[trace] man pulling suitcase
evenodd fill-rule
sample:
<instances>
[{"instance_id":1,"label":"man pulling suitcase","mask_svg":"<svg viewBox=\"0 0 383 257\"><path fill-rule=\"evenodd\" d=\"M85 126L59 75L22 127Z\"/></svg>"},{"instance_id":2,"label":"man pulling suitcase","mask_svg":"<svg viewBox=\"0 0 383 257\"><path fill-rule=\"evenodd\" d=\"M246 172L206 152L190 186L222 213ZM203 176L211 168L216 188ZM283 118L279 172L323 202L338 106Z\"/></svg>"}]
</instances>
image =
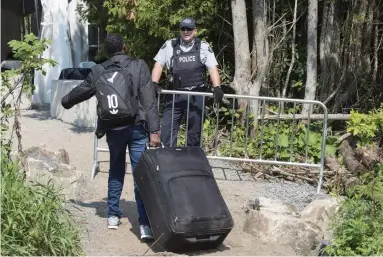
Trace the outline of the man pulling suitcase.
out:
<instances>
[{"instance_id":1,"label":"man pulling suitcase","mask_svg":"<svg viewBox=\"0 0 383 257\"><path fill-rule=\"evenodd\" d=\"M110 155L110 165L108 183L108 216L107 223L109 229L117 229L120 224L122 213L119 203L124 181L126 160L126 150L128 146L132 169L134 174L136 165L145 149L150 133L150 145L155 146L160 144L160 127L159 116L154 88L147 64L142 60L133 58L125 55L125 46L122 36L118 34L108 34L104 42L106 52L110 58L104 63L94 66L85 81L62 98L62 104L64 108L69 109L75 105L96 95L98 102L97 110L98 118L98 124L96 132L97 137L101 139L106 133L106 140L108 144ZM137 187L135 183L134 190L138 211L141 239L152 239L152 233L144 205Z\"/></svg>"}]
</instances>

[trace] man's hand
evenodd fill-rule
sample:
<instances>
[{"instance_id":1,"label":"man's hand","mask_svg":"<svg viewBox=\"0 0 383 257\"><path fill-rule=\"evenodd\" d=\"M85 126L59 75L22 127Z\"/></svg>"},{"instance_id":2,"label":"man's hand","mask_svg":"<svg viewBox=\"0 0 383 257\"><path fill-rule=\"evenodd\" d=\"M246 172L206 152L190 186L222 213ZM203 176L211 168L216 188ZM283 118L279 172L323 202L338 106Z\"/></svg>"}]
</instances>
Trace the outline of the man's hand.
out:
<instances>
[{"instance_id":1,"label":"man's hand","mask_svg":"<svg viewBox=\"0 0 383 257\"><path fill-rule=\"evenodd\" d=\"M157 94L161 92L162 90L162 89L158 84L157 82L153 82L155 89L157 93Z\"/></svg>"},{"instance_id":2,"label":"man's hand","mask_svg":"<svg viewBox=\"0 0 383 257\"><path fill-rule=\"evenodd\" d=\"M224 95L224 93L220 86L216 86L214 87L213 88L213 92L214 102L220 102L222 99Z\"/></svg>"},{"instance_id":3,"label":"man's hand","mask_svg":"<svg viewBox=\"0 0 383 257\"><path fill-rule=\"evenodd\" d=\"M150 146L157 147L155 146L160 146L160 133L158 132L154 133L151 133L150 136Z\"/></svg>"}]
</instances>

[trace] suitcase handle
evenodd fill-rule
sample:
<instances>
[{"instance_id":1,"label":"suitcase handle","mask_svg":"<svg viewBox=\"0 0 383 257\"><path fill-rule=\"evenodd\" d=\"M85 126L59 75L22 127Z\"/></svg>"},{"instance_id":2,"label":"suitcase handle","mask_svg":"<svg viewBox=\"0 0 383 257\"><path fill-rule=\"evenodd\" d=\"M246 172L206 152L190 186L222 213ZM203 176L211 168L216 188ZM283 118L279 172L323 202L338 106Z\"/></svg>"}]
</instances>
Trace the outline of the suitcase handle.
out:
<instances>
[{"instance_id":1,"label":"suitcase handle","mask_svg":"<svg viewBox=\"0 0 383 257\"><path fill-rule=\"evenodd\" d=\"M146 145L146 149L155 149L160 148L160 147L151 147L147 142ZM164 147L164 146L162 142L161 141L161 148L165 148Z\"/></svg>"},{"instance_id":2,"label":"suitcase handle","mask_svg":"<svg viewBox=\"0 0 383 257\"><path fill-rule=\"evenodd\" d=\"M218 240L221 236L222 235L213 235L215 236L210 236L201 238L195 237L186 237L185 239L190 242L193 243L209 242L213 242Z\"/></svg>"}]
</instances>

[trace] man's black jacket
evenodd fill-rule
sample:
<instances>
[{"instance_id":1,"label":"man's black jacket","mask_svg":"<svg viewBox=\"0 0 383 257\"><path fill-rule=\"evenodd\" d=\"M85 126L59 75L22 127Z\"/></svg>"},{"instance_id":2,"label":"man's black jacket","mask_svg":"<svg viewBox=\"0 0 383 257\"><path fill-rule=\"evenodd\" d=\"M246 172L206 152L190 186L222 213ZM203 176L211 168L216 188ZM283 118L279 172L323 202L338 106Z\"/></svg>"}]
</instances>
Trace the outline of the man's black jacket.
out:
<instances>
[{"instance_id":1,"label":"man's black jacket","mask_svg":"<svg viewBox=\"0 0 383 257\"><path fill-rule=\"evenodd\" d=\"M160 130L160 123L154 86L151 79L151 75L147 65L142 59L135 59L128 67L134 85L133 96L134 97L138 96L139 100L139 105L136 122L145 122L149 133L155 132ZM89 99L96 94L96 89L94 83L98 76L104 70L103 65L99 64L92 67L91 71L85 81L78 86L71 90L68 94L63 97L61 102L63 107L66 109L70 109L75 105ZM111 58L112 61L119 61L127 57L123 52L114 54ZM100 133L104 134L108 128L102 123L98 122L96 134Z\"/></svg>"}]
</instances>

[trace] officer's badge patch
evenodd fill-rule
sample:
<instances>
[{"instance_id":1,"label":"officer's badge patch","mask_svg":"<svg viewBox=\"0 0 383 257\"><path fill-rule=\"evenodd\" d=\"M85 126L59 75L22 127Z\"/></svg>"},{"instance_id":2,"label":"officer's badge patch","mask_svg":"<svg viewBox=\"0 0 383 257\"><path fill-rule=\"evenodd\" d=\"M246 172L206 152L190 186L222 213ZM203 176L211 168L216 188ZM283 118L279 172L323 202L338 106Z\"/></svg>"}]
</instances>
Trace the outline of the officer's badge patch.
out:
<instances>
[{"instance_id":1,"label":"officer's badge patch","mask_svg":"<svg viewBox=\"0 0 383 257\"><path fill-rule=\"evenodd\" d=\"M161 49L164 49L166 46L166 42L162 45Z\"/></svg>"}]
</instances>

